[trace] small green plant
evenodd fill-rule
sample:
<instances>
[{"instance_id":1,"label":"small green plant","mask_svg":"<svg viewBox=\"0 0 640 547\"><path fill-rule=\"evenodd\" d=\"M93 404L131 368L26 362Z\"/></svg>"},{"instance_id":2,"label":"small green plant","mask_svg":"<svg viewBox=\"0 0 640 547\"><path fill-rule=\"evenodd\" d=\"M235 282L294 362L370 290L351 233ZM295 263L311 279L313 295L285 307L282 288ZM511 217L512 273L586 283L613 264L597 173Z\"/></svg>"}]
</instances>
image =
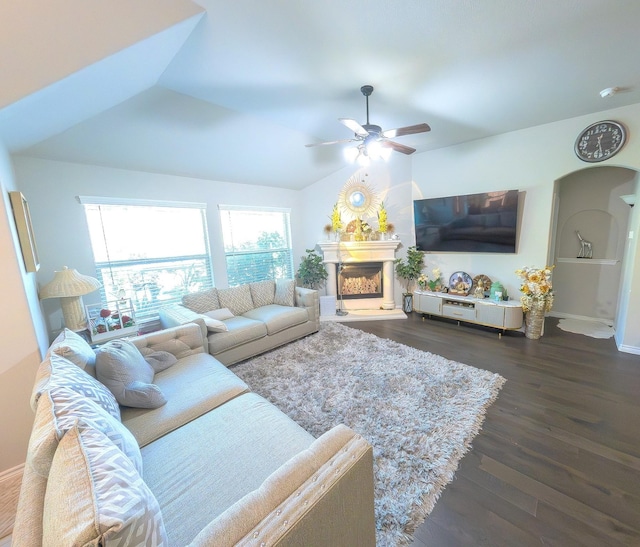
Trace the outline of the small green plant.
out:
<instances>
[{"instance_id":1,"label":"small green plant","mask_svg":"<svg viewBox=\"0 0 640 547\"><path fill-rule=\"evenodd\" d=\"M405 288L407 293L411 293L412 291L413 285L420 275L424 266L424 255L423 251L418 251L416 246L412 246L407 249L407 255L406 260L399 258L395 260L395 270L398 277L404 281Z\"/></svg>"},{"instance_id":2,"label":"small green plant","mask_svg":"<svg viewBox=\"0 0 640 547\"><path fill-rule=\"evenodd\" d=\"M322 257L318 255L314 249L306 249L306 255L302 257L297 274L297 278L302 286L313 289L318 289L324 286L326 280L328 275L323 262Z\"/></svg>"}]
</instances>

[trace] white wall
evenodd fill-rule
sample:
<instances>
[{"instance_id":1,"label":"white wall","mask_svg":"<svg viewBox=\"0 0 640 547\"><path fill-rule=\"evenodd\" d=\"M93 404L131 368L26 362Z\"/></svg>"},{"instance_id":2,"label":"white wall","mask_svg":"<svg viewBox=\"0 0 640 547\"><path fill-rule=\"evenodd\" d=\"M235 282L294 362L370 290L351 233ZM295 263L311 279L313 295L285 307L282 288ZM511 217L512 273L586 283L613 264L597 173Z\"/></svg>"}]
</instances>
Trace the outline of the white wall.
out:
<instances>
[{"instance_id":1,"label":"white wall","mask_svg":"<svg viewBox=\"0 0 640 547\"><path fill-rule=\"evenodd\" d=\"M518 189L525 195L519 226L517 253L513 255L433 253L427 256L427 264L440 266L446 276L459 269L473 275L484 274L503 283L512 297L518 297L519 282L513 271L524 266L544 266L549 259L554 183L557 179L588 166L576 158L573 149L575 139L582 129L594 122L605 119L619 120L627 126L630 135L629 142L619 154L606 163L610 166L620 166L640 171L640 125L640 104L580 117L475 141L461 145L414 155L413 164L413 178L416 184L413 199L497 190ZM619 318L618 325L624 333L624 339L618 341L620 347L640 349L640 321L629 319L640 307L640 268L636 267L625 273L630 279L627 285L629 301L627 317Z\"/></svg>"},{"instance_id":2,"label":"white wall","mask_svg":"<svg viewBox=\"0 0 640 547\"><path fill-rule=\"evenodd\" d=\"M0 142L0 188L2 195L0 202L0 297L4 310L0 317L0 407L0 433L2 437L2 448L0 452L0 472L24 462L29 433L34 417L29 405L29 398L35 377L36 369L41 360L39 337L44 343L46 336L38 309L38 300L35 288L35 274L26 272L22 258L8 193L17 189L9 156L4 146Z\"/></svg>"},{"instance_id":3,"label":"white wall","mask_svg":"<svg viewBox=\"0 0 640 547\"><path fill-rule=\"evenodd\" d=\"M94 275L95 267L83 208L75 198L79 195L194 202L207 203L207 218L215 284L220 287L227 286L226 269L218 208L218 204L288 207L292 209L291 220L295 256L304 253L304 243L299 243L296 236L303 221L303 215L299 205L299 192L258 186L250 186L167 175L139 172L21 157L16 157L14 163L21 190L29 202L42 265L37 277L39 285L47 284L52 278L55 270L68 266L88 275ZM41 302L51 335L60 329L62 322L59 302L53 299ZM96 302L100 294L96 292L84 297L86 303ZM130 236L135 238L135 229Z\"/></svg>"}]
</instances>

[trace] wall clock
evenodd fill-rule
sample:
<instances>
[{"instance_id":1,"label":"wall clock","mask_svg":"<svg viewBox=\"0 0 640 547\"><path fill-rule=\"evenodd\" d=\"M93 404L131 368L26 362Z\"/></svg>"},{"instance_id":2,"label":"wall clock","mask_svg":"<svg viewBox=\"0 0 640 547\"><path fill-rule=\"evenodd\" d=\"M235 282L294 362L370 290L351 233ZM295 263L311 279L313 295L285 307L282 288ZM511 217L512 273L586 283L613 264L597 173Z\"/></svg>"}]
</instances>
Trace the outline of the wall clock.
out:
<instances>
[{"instance_id":1,"label":"wall clock","mask_svg":"<svg viewBox=\"0 0 640 547\"><path fill-rule=\"evenodd\" d=\"M626 131L623 125L615 121L609 120L605 120L593 124L584 129L577 138L574 149L577 157L583 161L592 163L599 162L609 159L621 150L626 141Z\"/></svg>"}]
</instances>

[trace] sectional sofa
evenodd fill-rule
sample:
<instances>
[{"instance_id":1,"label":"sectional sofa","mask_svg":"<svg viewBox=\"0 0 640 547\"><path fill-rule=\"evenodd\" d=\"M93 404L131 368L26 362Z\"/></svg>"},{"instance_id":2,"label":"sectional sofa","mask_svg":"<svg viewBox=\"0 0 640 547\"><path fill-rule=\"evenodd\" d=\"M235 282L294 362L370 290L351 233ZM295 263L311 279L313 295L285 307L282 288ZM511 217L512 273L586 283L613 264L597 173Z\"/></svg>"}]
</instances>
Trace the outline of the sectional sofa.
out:
<instances>
[{"instance_id":1,"label":"sectional sofa","mask_svg":"<svg viewBox=\"0 0 640 547\"><path fill-rule=\"evenodd\" d=\"M315 439L272 404L250 390L247 385L207 352L200 325L192 323L126 340L111 341L94 352L78 335L66 329L53 343L38 371L31 401L35 416L13 535L13 546L83 545L208 546L364 546L375 545L372 448L366 440L341 424Z\"/></svg>"},{"instance_id":2,"label":"sectional sofa","mask_svg":"<svg viewBox=\"0 0 640 547\"><path fill-rule=\"evenodd\" d=\"M215 289L184 295L182 303L160 309L160 320L163 328L168 328L191 322L198 322L206 325L205 333L209 353L226 365L230 365L318 331L319 327L319 298L316 290L295 286L295 280L271 280L247 284L225 289Z\"/></svg>"}]
</instances>

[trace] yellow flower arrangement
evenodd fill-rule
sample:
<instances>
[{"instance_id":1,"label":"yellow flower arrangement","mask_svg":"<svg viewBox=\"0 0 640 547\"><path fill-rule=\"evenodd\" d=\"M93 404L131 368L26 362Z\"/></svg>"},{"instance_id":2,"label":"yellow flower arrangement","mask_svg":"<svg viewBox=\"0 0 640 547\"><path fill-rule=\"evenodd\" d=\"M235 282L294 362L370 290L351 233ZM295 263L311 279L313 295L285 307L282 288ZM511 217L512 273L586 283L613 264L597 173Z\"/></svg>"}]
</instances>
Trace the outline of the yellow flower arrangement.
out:
<instances>
[{"instance_id":1,"label":"yellow flower arrangement","mask_svg":"<svg viewBox=\"0 0 640 547\"><path fill-rule=\"evenodd\" d=\"M383 201L380 206L380 210L378 212L378 220L379 226L378 231L381 233L386 233L388 230L387 216L387 212L384 206Z\"/></svg>"},{"instance_id":2,"label":"yellow flower arrangement","mask_svg":"<svg viewBox=\"0 0 640 547\"><path fill-rule=\"evenodd\" d=\"M339 208L337 202L333 208L332 215L330 216L332 228L334 232L339 232L343 226L342 222Z\"/></svg>"},{"instance_id":3,"label":"yellow flower arrangement","mask_svg":"<svg viewBox=\"0 0 640 547\"><path fill-rule=\"evenodd\" d=\"M522 307L525 312L529 311L536 303L543 303L545 311L550 311L553 304L553 297L551 277L552 270L555 266L546 266L545 268L539 269L528 267L516 270L516 274L523 280L520 287L522 294L521 299Z\"/></svg>"}]
</instances>

